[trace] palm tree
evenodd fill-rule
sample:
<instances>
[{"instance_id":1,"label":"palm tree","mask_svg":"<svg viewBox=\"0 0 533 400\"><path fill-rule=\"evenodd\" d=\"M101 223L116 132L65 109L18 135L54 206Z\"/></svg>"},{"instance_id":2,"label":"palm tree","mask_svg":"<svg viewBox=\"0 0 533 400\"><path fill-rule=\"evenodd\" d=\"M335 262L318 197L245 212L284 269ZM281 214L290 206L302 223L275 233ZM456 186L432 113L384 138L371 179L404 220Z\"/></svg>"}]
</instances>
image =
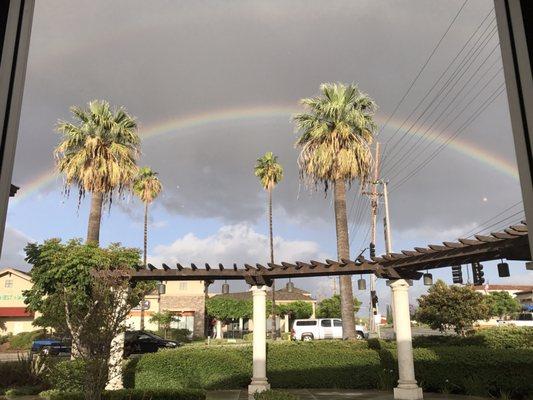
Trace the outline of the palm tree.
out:
<instances>
[{"instance_id":1,"label":"palm tree","mask_svg":"<svg viewBox=\"0 0 533 400\"><path fill-rule=\"evenodd\" d=\"M92 195L86 242L98 245L103 204L110 201L115 193L121 194L123 190L129 187L137 173L136 159L139 153L139 140L135 119L129 115L123 107L112 109L107 101L96 100L88 103L88 108L84 109L76 106L70 108L76 122L59 121L56 129L62 136L61 140L54 152L57 162L57 170L65 175L65 192L68 196L72 185L76 185L78 189L79 203L88 191Z\"/></svg>"},{"instance_id":2,"label":"palm tree","mask_svg":"<svg viewBox=\"0 0 533 400\"><path fill-rule=\"evenodd\" d=\"M142 167L134 181L133 187L133 191L138 198L144 203L144 243L143 264L146 269L147 263L147 247L148 225L148 206L160 193L162 189L162 185L155 172L150 167ZM141 306L141 314L140 329L144 330L144 297Z\"/></svg>"},{"instance_id":3,"label":"palm tree","mask_svg":"<svg viewBox=\"0 0 533 400\"><path fill-rule=\"evenodd\" d=\"M260 158L258 158L254 169L255 176L259 178L262 186L268 193L268 208L269 228L270 250L270 262L274 263L273 233L272 214L272 189L283 179L283 168L277 161L277 157L271 152L266 152L264 156ZM275 282L272 280L272 314L273 318L272 331L272 337L274 340L276 334L275 319Z\"/></svg>"},{"instance_id":4,"label":"palm tree","mask_svg":"<svg viewBox=\"0 0 533 400\"><path fill-rule=\"evenodd\" d=\"M326 193L333 184L338 260L349 259L350 255L346 207L346 184L358 179L362 186L372 167L372 158L370 148L376 126L372 119L377 106L368 95L361 92L355 85L333 84L327 83L320 86L321 95L301 100L307 111L293 117L297 128L301 134L296 143L301 150L298 160L300 176L306 183L316 186L323 183ZM348 338L355 338L355 325L352 282L350 276L340 276L340 287L343 327L343 337Z\"/></svg>"}]
</instances>

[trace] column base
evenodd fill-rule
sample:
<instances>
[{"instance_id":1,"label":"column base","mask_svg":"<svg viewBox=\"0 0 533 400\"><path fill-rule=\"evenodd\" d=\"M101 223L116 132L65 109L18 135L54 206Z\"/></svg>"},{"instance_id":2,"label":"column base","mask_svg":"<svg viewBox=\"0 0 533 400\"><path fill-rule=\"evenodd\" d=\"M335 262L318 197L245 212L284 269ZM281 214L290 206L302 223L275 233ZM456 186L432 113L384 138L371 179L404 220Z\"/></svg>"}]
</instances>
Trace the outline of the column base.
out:
<instances>
[{"instance_id":1,"label":"column base","mask_svg":"<svg viewBox=\"0 0 533 400\"><path fill-rule=\"evenodd\" d=\"M413 385L406 385L401 387L399 386L393 389L394 395L394 400L423 400L423 390L415 384Z\"/></svg>"},{"instance_id":2,"label":"column base","mask_svg":"<svg viewBox=\"0 0 533 400\"><path fill-rule=\"evenodd\" d=\"M267 379L252 379L252 381L248 387L248 394L249 398L253 398L253 395L256 393L262 392L270 389L270 384L269 384Z\"/></svg>"}]
</instances>

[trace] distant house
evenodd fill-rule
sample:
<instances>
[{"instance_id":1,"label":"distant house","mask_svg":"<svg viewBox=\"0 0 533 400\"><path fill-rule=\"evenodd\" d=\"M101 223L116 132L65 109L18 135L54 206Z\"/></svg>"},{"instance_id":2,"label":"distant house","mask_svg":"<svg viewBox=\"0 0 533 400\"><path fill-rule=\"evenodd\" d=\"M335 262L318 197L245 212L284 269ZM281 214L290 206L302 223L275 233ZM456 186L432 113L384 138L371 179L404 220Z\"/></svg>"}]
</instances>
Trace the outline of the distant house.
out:
<instances>
[{"instance_id":1,"label":"distant house","mask_svg":"<svg viewBox=\"0 0 533 400\"><path fill-rule=\"evenodd\" d=\"M36 330L37 328L32 325L34 318L34 313L27 311L22 291L31 289L32 285L31 276L26 272L13 268L5 268L0 270L0 334L4 335L9 333L14 334L22 332Z\"/></svg>"},{"instance_id":2,"label":"distant house","mask_svg":"<svg viewBox=\"0 0 533 400\"><path fill-rule=\"evenodd\" d=\"M523 304L522 300L519 296L520 293L525 293L529 292L531 294L533 290L533 285L507 285L487 284L485 285L481 285L473 286L474 290L481 293L485 295L494 292L504 291L515 297ZM497 324L498 318L492 318L487 321L478 321L476 325L483 326L492 326Z\"/></svg>"},{"instance_id":3,"label":"distant house","mask_svg":"<svg viewBox=\"0 0 533 400\"><path fill-rule=\"evenodd\" d=\"M312 307L312 314L311 318L315 318L316 310L317 300L312 297L310 293L304 290L294 287L290 290L288 290L287 286L275 291L275 301L278 305L301 301L310 303ZM232 335L227 332L249 332L253 331L253 323L252 319L241 319L232 322L222 328L222 330L227 337ZM210 296L214 298L218 297L252 301L252 294L249 290L244 292L236 292L224 294L213 294ZM276 317L276 326L281 332L289 330L289 325L288 317L283 319ZM270 331L273 323L272 318L267 318L267 330ZM267 299L272 299L272 291L267 291Z\"/></svg>"},{"instance_id":4,"label":"distant house","mask_svg":"<svg viewBox=\"0 0 533 400\"><path fill-rule=\"evenodd\" d=\"M518 292L515 293L516 298L519 300L523 308L524 309L533 311L533 289L529 289L531 290L526 290Z\"/></svg>"},{"instance_id":5,"label":"distant house","mask_svg":"<svg viewBox=\"0 0 533 400\"><path fill-rule=\"evenodd\" d=\"M145 297L145 330L157 331L157 324L151 323L150 318L154 313L166 311L170 311L179 317L179 322L173 323L172 328L187 329L192 333L194 337L203 337L205 326L205 304L204 281L169 281L165 283L166 288L165 293L161 295L160 304L158 301L158 295L156 290ZM132 310L126 322L130 329L140 329L140 321L141 311L140 306Z\"/></svg>"}]
</instances>

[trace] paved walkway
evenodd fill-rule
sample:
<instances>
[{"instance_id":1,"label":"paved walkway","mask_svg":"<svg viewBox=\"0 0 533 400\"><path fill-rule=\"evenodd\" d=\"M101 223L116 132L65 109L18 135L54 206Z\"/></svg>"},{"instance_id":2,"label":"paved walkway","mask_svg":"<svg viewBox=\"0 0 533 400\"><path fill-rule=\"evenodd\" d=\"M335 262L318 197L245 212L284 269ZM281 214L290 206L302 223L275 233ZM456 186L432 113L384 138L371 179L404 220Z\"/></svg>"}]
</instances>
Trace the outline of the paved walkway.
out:
<instances>
[{"instance_id":1,"label":"paved walkway","mask_svg":"<svg viewBox=\"0 0 533 400\"><path fill-rule=\"evenodd\" d=\"M360 390L354 389L290 389L285 390L298 396L300 400L381 400L393 400L393 396L392 391ZM248 394L246 390L223 390L221 391L211 391L207 393L207 400L248 400ZM482 398L467 396L431 393L424 393L424 399L433 400L464 400L468 398L468 400L481 400Z\"/></svg>"}]
</instances>

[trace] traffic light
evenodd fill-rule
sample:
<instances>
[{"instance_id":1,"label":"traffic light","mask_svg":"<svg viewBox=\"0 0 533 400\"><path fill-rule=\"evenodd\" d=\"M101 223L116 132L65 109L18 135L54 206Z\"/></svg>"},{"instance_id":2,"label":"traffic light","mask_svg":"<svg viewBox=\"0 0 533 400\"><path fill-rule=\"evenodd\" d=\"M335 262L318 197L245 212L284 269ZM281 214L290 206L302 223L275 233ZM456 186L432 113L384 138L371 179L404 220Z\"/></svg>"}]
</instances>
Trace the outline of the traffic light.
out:
<instances>
[{"instance_id":1,"label":"traffic light","mask_svg":"<svg viewBox=\"0 0 533 400\"><path fill-rule=\"evenodd\" d=\"M371 259L376 256L375 251L375 244L371 242L369 246L369 252Z\"/></svg>"},{"instance_id":2,"label":"traffic light","mask_svg":"<svg viewBox=\"0 0 533 400\"><path fill-rule=\"evenodd\" d=\"M462 267L461 265L454 265L456 266L452 266L452 271L453 283L456 284L463 284Z\"/></svg>"},{"instance_id":3,"label":"traffic light","mask_svg":"<svg viewBox=\"0 0 533 400\"><path fill-rule=\"evenodd\" d=\"M483 264L482 266L479 262L474 262L473 264L472 262L472 267L473 281L474 285L481 285L485 283L483 268Z\"/></svg>"},{"instance_id":4,"label":"traffic light","mask_svg":"<svg viewBox=\"0 0 533 400\"><path fill-rule=\"evenodd\" d=\"M375 313L376 313L378 302L378 297L375 290L372 290L370 293L372 305L372 309L373 308Z\"/></svg>"}]
</instances>

